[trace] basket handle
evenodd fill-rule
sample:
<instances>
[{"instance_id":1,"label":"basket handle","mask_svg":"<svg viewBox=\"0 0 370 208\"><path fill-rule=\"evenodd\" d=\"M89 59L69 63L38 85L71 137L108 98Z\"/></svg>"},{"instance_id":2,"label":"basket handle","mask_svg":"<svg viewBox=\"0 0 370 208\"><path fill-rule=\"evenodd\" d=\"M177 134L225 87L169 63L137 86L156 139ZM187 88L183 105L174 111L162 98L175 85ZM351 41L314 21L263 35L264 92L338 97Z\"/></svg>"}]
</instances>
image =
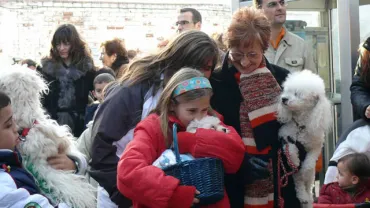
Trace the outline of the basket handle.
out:
<instances>
[{"instance_id":1,"label":"basket handle","mask_svg":"<svg viewBox=\"0 0 370 208\"><path fill-rule=\"evenodd\" d=\"M175 124L173 124L173 146L175 154L177 164L178 163L182 162L181 161L181 160L178 147L177 131L177 125Z\"/></svg>"}]
</instances>

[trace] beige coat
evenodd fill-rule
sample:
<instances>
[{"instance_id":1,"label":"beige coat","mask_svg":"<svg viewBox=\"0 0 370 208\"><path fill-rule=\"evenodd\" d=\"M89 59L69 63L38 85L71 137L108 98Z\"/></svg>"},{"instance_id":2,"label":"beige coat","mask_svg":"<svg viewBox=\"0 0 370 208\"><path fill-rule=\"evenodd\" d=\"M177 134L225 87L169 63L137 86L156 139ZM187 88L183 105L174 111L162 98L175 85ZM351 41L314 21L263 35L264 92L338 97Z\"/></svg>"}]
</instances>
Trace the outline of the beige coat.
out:
<instances>
[{"instance_id":1,"label":"beige coat","mask_svg":"<svg viewBox=\"0 0 370 208\"><path fill-rule=\"evenodd\" d=\"M311 48L307 46L303 39L296 35L286 30L286 32L283 38L280 42L277 50L274 49L270 43L268 50L266 50L265 55L269 62L271 63L287 69L292 72L296 71L300 71L304 69L308 69L316 73L317 73L317 68L314 62Z\"/></svg>"}]
</instances>

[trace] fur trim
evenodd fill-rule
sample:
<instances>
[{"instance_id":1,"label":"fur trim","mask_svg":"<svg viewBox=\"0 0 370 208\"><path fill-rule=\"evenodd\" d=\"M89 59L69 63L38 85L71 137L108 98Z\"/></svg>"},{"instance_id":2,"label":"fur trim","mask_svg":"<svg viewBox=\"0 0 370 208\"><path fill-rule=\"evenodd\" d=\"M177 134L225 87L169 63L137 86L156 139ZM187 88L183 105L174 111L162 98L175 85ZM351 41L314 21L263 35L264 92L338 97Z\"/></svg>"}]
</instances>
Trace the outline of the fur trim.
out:
<instances>
[{"instance_id":1,"label":"fur trim","mask_svg":"<svg viewBox=\"0 0 370 208\"><path fill-rule=\"evenodd\" d=\"M86 57L76 65L71 65L68 69L61 63L53 60L49 58L42 59L42 64L43 66L41 71L47 75L51 76L59 82L59 86L58 107L60 109L68 109L72 108L76 105L76 101L75 86L74 82L84 76L86 72L93 69L93 63L92 58ZM75 129L75 120L69 112L58 112L57 119L58 123L61 124L70 126L71 129Z\"/></svg>"},{"instance_id":2,"label":"fur trim","mask_svg":"<svg viewBox=\"0 0 370 208\"><path fill-rule=\"evenodd\" d=\"M58 202L62 202L66 203L72 207L87 208L96 206L95 189L81 176L68 171L62 171L53 169L47 162L47 158L55 155L59 152L69 155L75 155L74 139L67 126L60 126L53 120L49 119L42 107L40 100L41 94L47 90L47 86L45 82L37 72L29 69L24 66L9 66L0 68L0 90L7 94L11 99L14 116L17 125L23 128L31 128L26 138L26 141L21 143L18 149L24 158L23 163L25 167L31 167L31 174L40 182L39 186L44 188L42 193ZM33 125L35 119L38 123Z\"/></svg>"},{"instance_id":3,"label":"fur trim","mask_svg":"<svg viewBox=\"0 0 370 208\"><path fill-rule=\"evenodd\" d=\"M63 72L65 68L61 62L58 62L54 60L49 57L44 57L46 58L41 59L41 63L42 67L41 72L46 74L49 76L56 78L62 75L59 74L63 74ZM79 71L82 72L83 75L87 73L86 72L94 69L94 66L92 58L88 57L83 58L80 62L70 68L74 68Z\"/></svg>"}]
</instances>

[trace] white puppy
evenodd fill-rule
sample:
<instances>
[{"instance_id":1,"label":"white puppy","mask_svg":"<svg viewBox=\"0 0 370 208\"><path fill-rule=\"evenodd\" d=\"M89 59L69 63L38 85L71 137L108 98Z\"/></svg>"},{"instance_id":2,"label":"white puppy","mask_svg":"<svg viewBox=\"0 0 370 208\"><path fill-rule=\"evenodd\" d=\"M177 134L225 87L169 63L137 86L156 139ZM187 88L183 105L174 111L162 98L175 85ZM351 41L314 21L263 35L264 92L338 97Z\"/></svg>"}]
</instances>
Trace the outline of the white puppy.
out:
<instances>
[{"instance_id":1,"label":"white puppy","mask_svg":"<svg viewBox=\"0 0 370 208\"><path fill-rule=\"evenodd\" d=\"M226 128L220 124L221 122L217 117L211 116L207 116L199 120L196 119L191 122L190 123L187 128L187 132L194 133L195 133L197 128L212 129L223 132L228 133L229 133L229 129Z\"/></svg>"},{"instance_id":2,"label":"white puppy","mask_svg":"<svg viewBox=\"0 0 370 208\"><path fill-rule=\"evenodd\" d=\"M312 207L313 200L312 191L312 187L314 182L315 168L316 162L321 152L324 141L325 135L330 128L332 119L331 110L331 105L325 94L325 88L324 81L317 75L308 70L304 70L290 74L283 84L283 90L278 105L278 120L284 124L279 131L279 137L284 141L283 150L285 151L288 146L289 156L293 164L297 167L301 166L297 173L293 175L297 197L304 207ZM307 153L304 161L300 161L298 150L296 143L301 143Z\"/></svg>"},{"instance_id":3,"label":"white puppy","mask_svg":"<svg viewBox=\"0 0 370 208\"><path fill-rule=\"evenodd\" d=\"M42 94L48 90L46 83L37 72L24 66L0 67L0 90L10 97L14 115L13 116L19 129L30 129L25 137L25 141L21 143L18 148L23 158L24 167L34 176L43 194L58 203L63 202L72 207L79 208L85 208L96 207L95 191L93 187L85 180L83 176L67 171L56 170L48 164L47 159L60 153L64 153L72 157L83 158L83 155L76 149L74 139L67 126L60 126L53 120L49 119L44 110L40 101Z\"/></svg>"}]
</instances>

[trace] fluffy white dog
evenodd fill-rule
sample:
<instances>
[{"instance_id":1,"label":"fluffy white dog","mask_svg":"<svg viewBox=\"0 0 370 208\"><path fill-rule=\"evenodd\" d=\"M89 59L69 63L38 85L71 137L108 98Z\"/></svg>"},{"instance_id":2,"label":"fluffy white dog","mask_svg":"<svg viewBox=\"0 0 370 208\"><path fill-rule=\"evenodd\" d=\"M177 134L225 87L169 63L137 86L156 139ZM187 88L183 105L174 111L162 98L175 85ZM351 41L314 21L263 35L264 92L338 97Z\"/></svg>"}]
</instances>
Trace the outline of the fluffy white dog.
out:
<instances>
[{"instance_id":1,"label":"fluffy white dog","mask_svg":"<svg viewBox=\"0 0 370 208\"><path fill-rule=\"evenodd\" d=\"M200 120L198 120L196 119L191 122L190 123L187 128L187 132L194 133L195 133L197 128L212 129L223 132L228 133L229 133L229 129L228 129L220 124L221 121L216 117L212 116L206 116Z\"/></svg>"},{"instance_id":2,"label":"fluffy white dog","mask_svg":"<svg viewBox=\"0 0 370 208\"><path fill-rule=\"evenodd\" d=\"M301 163L301 168L293 176L297 197L304 207L312 207L313 200L312 191L312 187L314 183L315 168L316 162L321 152L324 141L325 133L330 129L332 117L331 114L331 105L325 94L325 88L324 81L317 75L308 70L304 70L290 74L283 84L284 88L278 103L278 120L284 124L279 131L279 136L283 141L283 150L285 151L288 146L291 161L297 168ZM307 153L304 161L300 161L298 150L296 143L300 143L304 148Z\"/></svg>"},{"instance_id":3,"label":"fluffy white dog","mask_svg":"<svg viewBox=\"0 0 370 208\"><path fill-rule=\"evenodd\" d=\"M48 164L47 159L60 153L65 153L70 156L79 158L83 157L74 146L74 139L67 126L60 126L53 120L49 119L44 110L40 101L41 95L48 90L46 83L36 71L31 70L24 66L9 66L0 68L0 90L7 94L11 98L11 102L14 114L13 116L19 129L29 129L28 134L18 148L23 158L24 167L34 176L38 185L44 194L56 203L63 202L74 208L87 208L96 207L96 201L93 187L86 182L83 176L67 171L56 170Z\"/></svg>"}]
</instances>

